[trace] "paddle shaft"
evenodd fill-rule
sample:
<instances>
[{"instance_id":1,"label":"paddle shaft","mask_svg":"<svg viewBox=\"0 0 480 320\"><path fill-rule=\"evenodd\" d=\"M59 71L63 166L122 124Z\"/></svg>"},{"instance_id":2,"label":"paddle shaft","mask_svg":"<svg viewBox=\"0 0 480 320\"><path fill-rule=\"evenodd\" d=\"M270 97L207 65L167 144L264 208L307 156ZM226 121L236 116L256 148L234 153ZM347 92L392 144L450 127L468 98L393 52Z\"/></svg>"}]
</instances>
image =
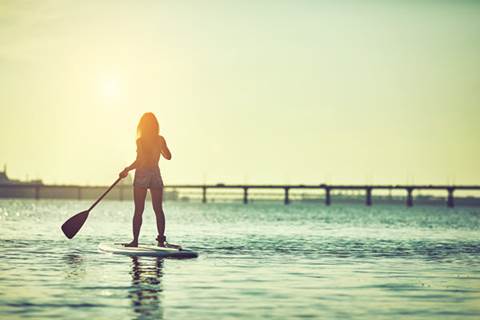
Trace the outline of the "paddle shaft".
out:
<instances>
[{"instance_id":1,"label":"paddle shaft","mask_svg":"<svg viewBox=\"0 0 480 320\"><path fill-rule=\"evenodd\" d=\"M108 194L122 178L120 177L102 194L96 201L95 201L87 211L89 212L90 211Z\"/></svg>"}]
</instances>

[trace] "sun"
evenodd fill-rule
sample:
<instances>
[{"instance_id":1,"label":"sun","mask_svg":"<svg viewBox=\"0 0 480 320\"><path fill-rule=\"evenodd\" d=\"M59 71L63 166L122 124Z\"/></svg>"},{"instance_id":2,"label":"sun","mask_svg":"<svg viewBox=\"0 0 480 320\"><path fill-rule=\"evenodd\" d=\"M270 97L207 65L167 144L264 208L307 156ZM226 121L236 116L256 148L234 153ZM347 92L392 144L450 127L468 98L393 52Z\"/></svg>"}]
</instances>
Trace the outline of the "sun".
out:
<instances>
[{"instance_id":1,"label":"sun","mask_svg":"<svg viewBox=\"0 0 480 320\"><path fill-rule=\"evenodd\" d=\"M106 77L99 80L99 87L100 95L105 99L110 101L119 99L119 98L121 94L121 87L120 82L118 78L110 77Z\"/></svg>"}]
</instances>

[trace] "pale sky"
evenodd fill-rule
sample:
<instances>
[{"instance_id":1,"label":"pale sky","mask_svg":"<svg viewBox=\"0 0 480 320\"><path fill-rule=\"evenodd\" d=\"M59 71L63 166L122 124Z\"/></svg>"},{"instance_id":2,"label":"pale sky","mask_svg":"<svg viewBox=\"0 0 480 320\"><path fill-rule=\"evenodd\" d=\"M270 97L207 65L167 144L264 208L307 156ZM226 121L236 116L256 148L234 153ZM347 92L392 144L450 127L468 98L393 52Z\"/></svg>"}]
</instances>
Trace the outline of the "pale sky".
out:
<instances>
[{"instance_id":1,"label":"pale sky","mask_svg":"<svg viewBox=\"0 0 480 320\"><path fill-rule=\"evenodd\" d=\"M173 153L172 161L161 161L162 173L167 184L182 183L433 183L480 184L480 1L105 1L10 1L0 0L0 165L7 163L9 176L13 178L41 178L47 183L87 184L111 184L121 169L132 162L135 156L135 128L142 113L152 111L159 117L161 129Z\"/></svg>"}]
</instances>

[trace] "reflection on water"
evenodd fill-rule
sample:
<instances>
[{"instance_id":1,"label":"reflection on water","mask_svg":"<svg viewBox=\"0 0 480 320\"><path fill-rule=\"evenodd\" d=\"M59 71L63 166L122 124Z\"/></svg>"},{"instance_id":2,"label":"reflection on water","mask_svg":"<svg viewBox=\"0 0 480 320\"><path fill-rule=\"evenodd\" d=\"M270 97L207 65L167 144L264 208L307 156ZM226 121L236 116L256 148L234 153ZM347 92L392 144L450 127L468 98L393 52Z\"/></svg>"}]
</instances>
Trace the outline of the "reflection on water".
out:
<instances>
[{"instance_id":1,"label":"reflection on water","mask_svg":"<svg viewBox=\"0 0 480 320\"><path fill-rule=\"evenodd\" d=\"M63 259L66 263L67 267L68 267L66 271L66 279L74 279L83 277L86 271L85 269L84 260L83 256L78 254L66 254L63 258Z\"/></svg>"},{"instance_id":2,"label":"reflection on water","mask_svg":"<svg viewBox=\"0 0 480 320\"><path fill-rule=\"evenodd\" d=\"M88 204L75 201L54 201L0 200L3 215L0 221L0 319L133 319L301 319L397 319L405 317L430 320L443 319L478 319L480 311L480 208L458 208L453 210L431 207L384 207L340 206L326 207L310 204L255 204L251 205L168 203L168 230L171 239L201 253L198 259L182 260L110 255L98 251L98 243L124 241L131 224L131 208L124 203L112 201L103 203L74 240L67 240L58 227L71 212L77 212ZM142 242L153 241L157 233L154 216L146 214L142 231Z\"/></svg>"},{"instance_id":3,"label":"reflection on water","mask_svg":"<svg viewBox=\"0 0 480 320\"><path fill-rule=\"evenodd\" d=\"M163 265L164 261L160 258L150 259L146 258L142 259L137 257L132 257L132 269L131 273L132 277L132 284L128 295L131 300L131 303L134 313L138 316L137 319L153 318L158 319L163 319L163 310L161 304L161 297L162 287L161 282Z\"/></svg>"}]
</instances>

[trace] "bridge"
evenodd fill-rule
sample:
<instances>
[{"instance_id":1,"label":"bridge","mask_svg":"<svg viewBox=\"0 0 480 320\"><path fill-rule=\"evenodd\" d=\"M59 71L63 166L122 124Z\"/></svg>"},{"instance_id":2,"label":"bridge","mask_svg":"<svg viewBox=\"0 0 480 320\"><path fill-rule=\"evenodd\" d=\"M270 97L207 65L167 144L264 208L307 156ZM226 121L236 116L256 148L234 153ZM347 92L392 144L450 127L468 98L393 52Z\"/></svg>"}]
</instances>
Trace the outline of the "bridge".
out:
<instances>
[{"instance_id":1,"label":"bridge","mask_svg":"<svg viewBox=\"0 0 480 320\"><path fill-rule=\"evenodd\" d=\"M480 185L329 185L325 184L315 185L233 185L217 184L215 185L168 185L167 188L184 189L198 189L202 190L202 202L207 203L207 193L208 189L238 189L243 190L243 203L247 204L249 200L248 198L249 190L256 189L281 189L284 193L284 204L287 205L291 202L289 196L290 190L299 189L304 189L323 190L325 194L325 205L329 206L332 202L332 198L331 191L336 190L364 190L365 194L365 203L368 207L372 205L372 194L373 190L404 190L406 193L406 207L413 207L413 190L442 190L446 191L447 195L446 205L450 208L455 207L454 192L457 190L480 190Z\"/></svg>"},{"instance_id":2,"label":"bridge","mask_svg":"<svg viewBox=\"0 0 480 320\"><path fill-rule=\"evenodd\" d=\"M376 190L401 190L405 191L407 207L413 207L413 192L416 190L425 190L446 191L446 203L447 207L451 208L455 207L455 202L454 193L459 190L474 191L480 191L480 185L336 185L332 184L306 185L274 185L250 184L252 185L240 184L229 185L223 184L196 184L194 185L181 184L177 185L165 185L167 199L172 198L172 191L183 190L181 189L198 190L201 192L201 199L203 203L207 202L208 190L215 189L235 189L243 192L243 204L249 204L249 191L254 189L269 190L283 190L283 202L286 206L291 203L290 190L304 189L323 191L325 196L324 201L325 205L330 206L333 200L332 191L341 190L363 191L365 195L365 203L368 207L372 205L372 193ZM46 198L89 199L95 198L107 188L106 186L86 186L64 185L24 184L0 184L0 198L33 198L37 199ZM117 185L107 197L111 199L125 200L132 189L131 185Z\"/></svg>"}]
</instances>

